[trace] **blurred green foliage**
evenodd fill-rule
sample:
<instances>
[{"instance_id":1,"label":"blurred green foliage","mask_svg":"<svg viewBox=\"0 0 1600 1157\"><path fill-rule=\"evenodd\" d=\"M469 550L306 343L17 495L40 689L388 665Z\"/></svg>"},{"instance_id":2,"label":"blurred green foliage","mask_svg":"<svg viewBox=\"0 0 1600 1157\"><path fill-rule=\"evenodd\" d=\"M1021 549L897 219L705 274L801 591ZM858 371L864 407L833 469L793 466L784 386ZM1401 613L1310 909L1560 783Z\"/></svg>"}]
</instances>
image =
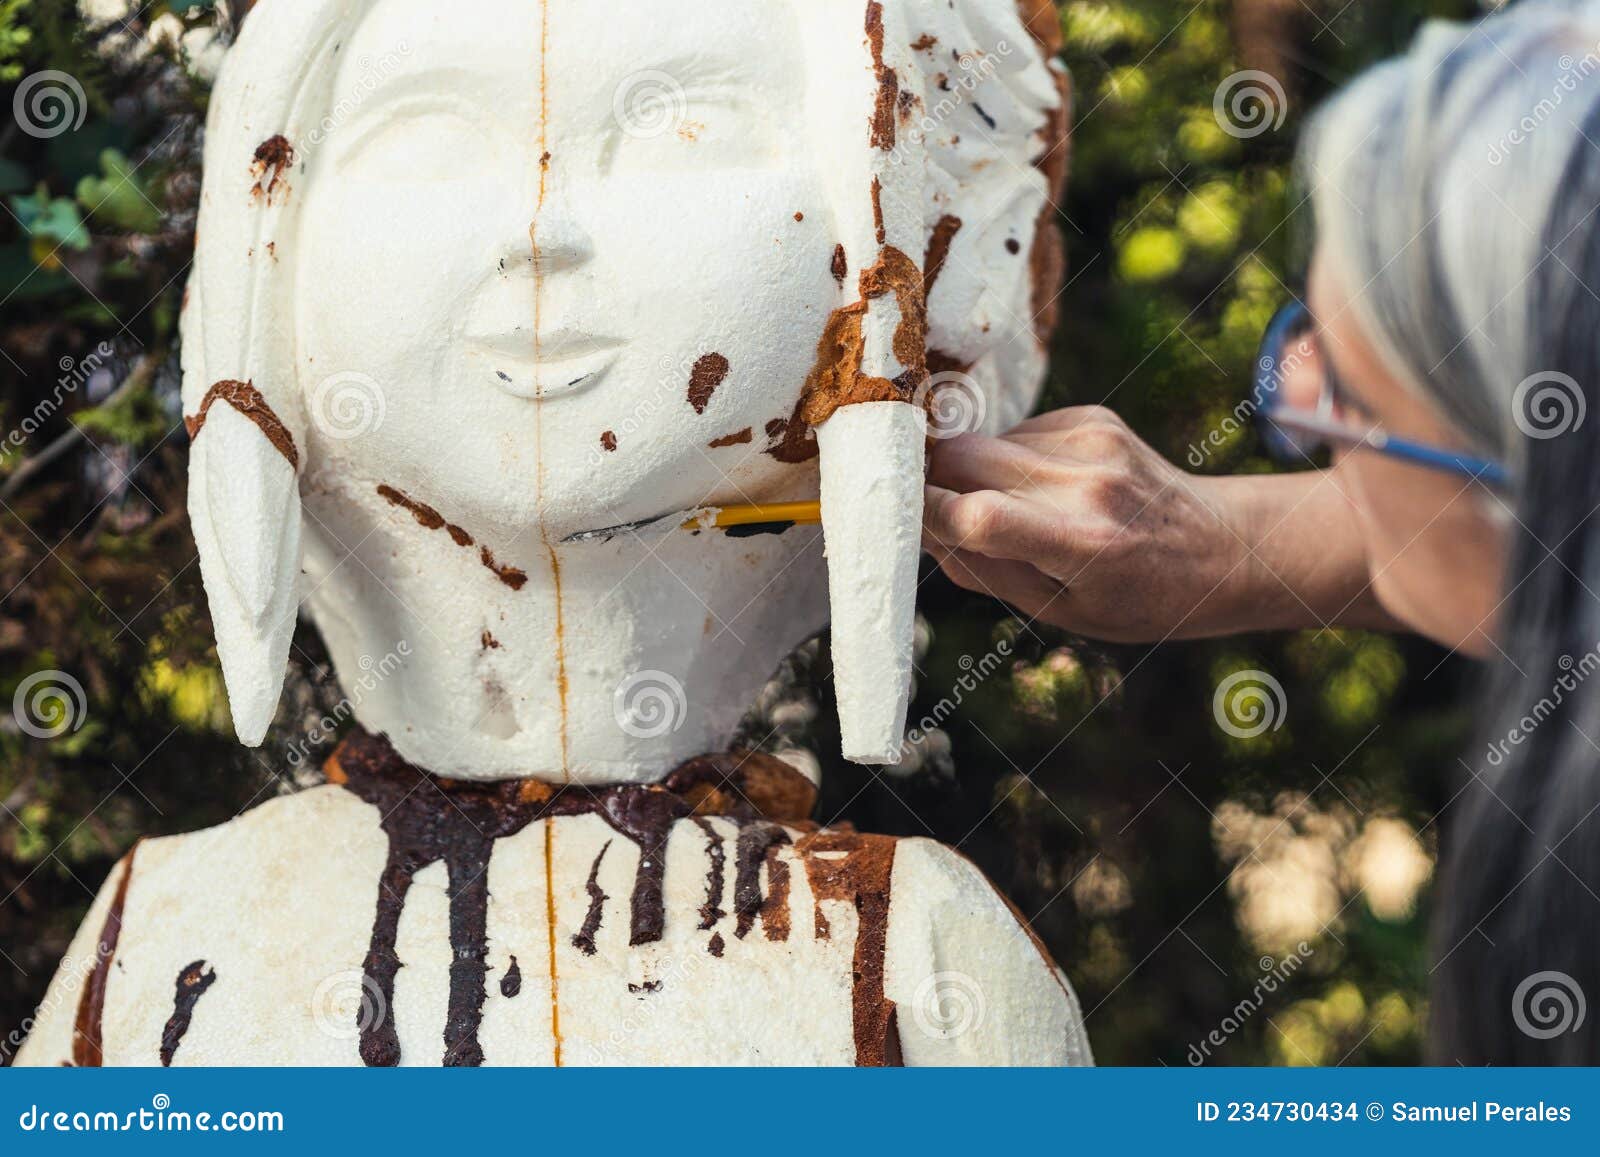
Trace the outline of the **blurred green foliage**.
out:
<instances>
[{"instance_id":1,"label":"blurred green foliage","mask_svg":"<svg viewBox=\"0 0 1600 1157\"><path fill-rule=\"evenodd\" d=\"M931 577L922 589L929 636L913 718L930 711L968 676L959 711L911 765L879 778L838 761L826 665L811 647L793 665L816 710L805 737L824 763L824 818L844 817L862 829L936 836L973 855L1032 921L1078 987L1099 1059L1116 1064L1416 1062L1426 1014L1426 911L1435 815L1466 728L1463 668L1420 642L1341 630L1143 648L1099 646L1015 619L1002 607ZM26 1018L109 865L137 838L214 824L281 786L282 749L246 752L233 743L185 513L174 327L191 248L205 90L170 47L129 58L83 27L70 0L0 0L0 78L9 110L15 86L43 69L66 71L83 87L83 126L47 139L0 129L0 428L27 436L0 444L0 701L38 671L65 670L81 683L89 709L56 738L37 739L0 714L0 1032ZM1250 430L1224 423L1243 396L1261 326L1294 286L1309 234L1290 173L1298 127L1317 100L1368 63L1402 49L1424 17L1473 15L1467 0L1067 0L1062 17L1077 94L1071 189L1059 213L1071 260L1047 404L1107 403L1176 462L1204 443L1204 471L1268 471ZM1224 733L1211 714L1216 685L1244 670L1268 671L1285 688L1287 722L1250 738ZM1265 71L1283 86L1286 120L1246 140L1223 131L1213 107L1220 86L1241 68ZM300 631L284 713L313 715L336 697L314 633ZM111 34L142 37L156 17L175 16L189 29L228 19L206 0L168 0ZM1008 661L988 679L971 680L971 660L1005 643Z\"/></svg>"}]
</instances>

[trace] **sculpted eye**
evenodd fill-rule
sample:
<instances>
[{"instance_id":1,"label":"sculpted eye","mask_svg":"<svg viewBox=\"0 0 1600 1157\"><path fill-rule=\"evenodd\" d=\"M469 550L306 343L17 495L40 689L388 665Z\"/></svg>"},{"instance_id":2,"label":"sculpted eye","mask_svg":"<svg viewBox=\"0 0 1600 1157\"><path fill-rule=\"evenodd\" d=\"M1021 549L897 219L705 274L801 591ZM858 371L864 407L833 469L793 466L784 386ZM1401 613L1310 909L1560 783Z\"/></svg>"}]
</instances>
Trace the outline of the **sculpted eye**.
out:
<instances>
[{"instance_id":1,"label":"sculpted eye","mask_svg":"<svg viewBox=\"0 0 1600 1157\"><path fill-rule=\"evenodd\" d=\"M770 117L733 91L698 92L686 89L664 72L640 72L628 77L616 88L603 165L609 171L662 171L715 168L761 168L778 162L782 141Z\"/></svg>"},{"instance_id":2,"label":"sculpted eye","mask_svg":"<svg viewBox=\"0 0 1600 1157\"><path fill-rule=\"evenodd\" d=\"M409 110L402 108L387 112L381 121L362 130L342 148L337 165L343 174L354 179L388 182L443 182L473 177L487 171L494 160L491 142L481 128L462 113L449 109Z\"/></svg>"}]
</instances>

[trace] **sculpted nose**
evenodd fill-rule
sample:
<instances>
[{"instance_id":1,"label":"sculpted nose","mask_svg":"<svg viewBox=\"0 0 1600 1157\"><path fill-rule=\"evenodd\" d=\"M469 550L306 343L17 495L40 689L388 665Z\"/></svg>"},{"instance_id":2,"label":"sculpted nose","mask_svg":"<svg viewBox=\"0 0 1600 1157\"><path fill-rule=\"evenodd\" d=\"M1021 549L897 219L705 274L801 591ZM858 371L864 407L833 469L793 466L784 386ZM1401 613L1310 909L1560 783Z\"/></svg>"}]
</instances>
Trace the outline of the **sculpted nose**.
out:
<instances>
[{"instance_id":1,"label":"sculpted nose","mask_svg":"<svg viewBox=\"0 0 1600 1157\"><path fill-rule=\"evenodd\" d=\"M540 272L549 273L580 265L593 255L592 241L572 211L565 197L553 194L547 196L528 227L526 254Z\"/></svg>"}]
</instances>

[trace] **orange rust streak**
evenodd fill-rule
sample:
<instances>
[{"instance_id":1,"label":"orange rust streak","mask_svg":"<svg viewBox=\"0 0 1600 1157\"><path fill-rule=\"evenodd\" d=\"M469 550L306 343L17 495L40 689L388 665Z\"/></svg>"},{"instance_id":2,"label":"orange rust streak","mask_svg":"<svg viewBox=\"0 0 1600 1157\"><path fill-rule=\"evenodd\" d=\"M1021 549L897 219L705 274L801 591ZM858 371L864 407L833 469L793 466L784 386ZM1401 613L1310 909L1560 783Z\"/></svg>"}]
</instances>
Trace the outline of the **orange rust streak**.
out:
<instances>
[{"instance_id":1,"label":"orange rust streak","mask_svg":"<svg viewBox=\"0 0 1600 1157\"><path fill-rule=\"evenodd\" d=\"M558 993L558 978L556 958L556 924L553 861L553 817L546 817L545 822L545 845L544 849L549 963L549 972L551 992L551 1016L553 1043L553 1062L555 1067L562 1067L562 1038L560 1028Z\"/></svg>"},{"instance_id":2,"label":"orange rust streak","mask_svg":"<svg viewBox=\"0 0 1600 1157\"><path fill-rule=\"evenodd\" d=\"M569 782L568 717L569 682L565 658L565 645L562 584L560 563L554 546L549 539L547 529L541 521L540 533L550 560L555 600L555 614L557 677L563 780Z\"/></svg>"},{"instance_id":3,"label":"orange rust streak","mask_svg":"<svg viewBox=\"0 0 1600 1157\"><path fill-rule=\"evenodd\" d=\"M539 524L540 539L549 558L555 602L556 657L562 773L564 783L570 780L568 705L569 682L566 668L563 605L560 564L543 517L545 461L542 434L542 395L535 395L535 439L538 457L536 469L536 500L540 511ZM550 161L548 128L549 116L547 63L549 48L548 0L543 0L540 7L538 187L535 220L529 226L534 282L534 324L535 366L539 364L542 321L542 274L538 258L537 217L546 199L548 170Z\"/></svg>"}]
</instances>

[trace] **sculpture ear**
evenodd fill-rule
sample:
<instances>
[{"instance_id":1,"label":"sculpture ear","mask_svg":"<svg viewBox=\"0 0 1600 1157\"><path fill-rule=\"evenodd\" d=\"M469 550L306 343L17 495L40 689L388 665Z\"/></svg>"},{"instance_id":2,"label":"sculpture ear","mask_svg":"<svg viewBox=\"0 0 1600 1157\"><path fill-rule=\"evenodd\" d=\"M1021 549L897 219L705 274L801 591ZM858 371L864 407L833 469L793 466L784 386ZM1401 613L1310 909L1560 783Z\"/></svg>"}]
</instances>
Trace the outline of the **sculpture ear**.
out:
<instances>
[{"instance_id":1,"label":"sculpture ear","mask_svg":"<svg viewBox=\"0 0 1600 1157\"><path fill-rule=\"evenodd\" d=\"M833 396L810 413L819 446L822 517L829 579L834 674L844 756L857 763L895 763L901 756L911 689L915 609L925 466L926 422L921 388L926 378L926 320L921 259L925 246L925 147L902 110L921 105L925 86L913 60L906 4L867 3L864 28L859 4L835 4L840 38L851 37L861 45L860 54L835 63L843 74L829 80L847 132L861 143L831 167L842 260L855 272L841 308L819 348L818 392Z\"/></svg>"},{"instance_id":2,"label":"sculpture ear","mask_svg":"<svg viewBox=\"0 0 1600 1157\"><path fill-rule=\"evenodd\" d=\"M828 566L834 674L844 757L859 764L895 763L902 753L913 666L913 640L923 501L926 420L922 407L897 400L844 405L816 429L820 455L821 507Z\"/></svg>"},{"instance_id":3,"label":"sculpture ear","mask_svg":"<svg viewBox=\"0 0 1600 1157\"><path fill-rule=\"evenodd\" d=\"M297 616L301 518L295 441L249 383L221 382L213 386L191 426L189 509L236 734L247 747L261 744L277 708Z\"/></svg>"},{"instance_id":4,"label":"sculpture ear","mask_svg":"<svg viewBox=\"0 0 1600 1157\"><path fill-rule=\"evenodd\" d=\"M369 6L368 0L299 0L256 5L226 57L210 98L194 265L182 318L183 394L191 445L189 484L190 515L236 733L246 746L260 745L276 711L297 616L301 529L298 477L306 425L293 353L293 216L305 197L307 153L314 150L332 82L334 59L350 28Z\"/></svg>"}]
</instances>

